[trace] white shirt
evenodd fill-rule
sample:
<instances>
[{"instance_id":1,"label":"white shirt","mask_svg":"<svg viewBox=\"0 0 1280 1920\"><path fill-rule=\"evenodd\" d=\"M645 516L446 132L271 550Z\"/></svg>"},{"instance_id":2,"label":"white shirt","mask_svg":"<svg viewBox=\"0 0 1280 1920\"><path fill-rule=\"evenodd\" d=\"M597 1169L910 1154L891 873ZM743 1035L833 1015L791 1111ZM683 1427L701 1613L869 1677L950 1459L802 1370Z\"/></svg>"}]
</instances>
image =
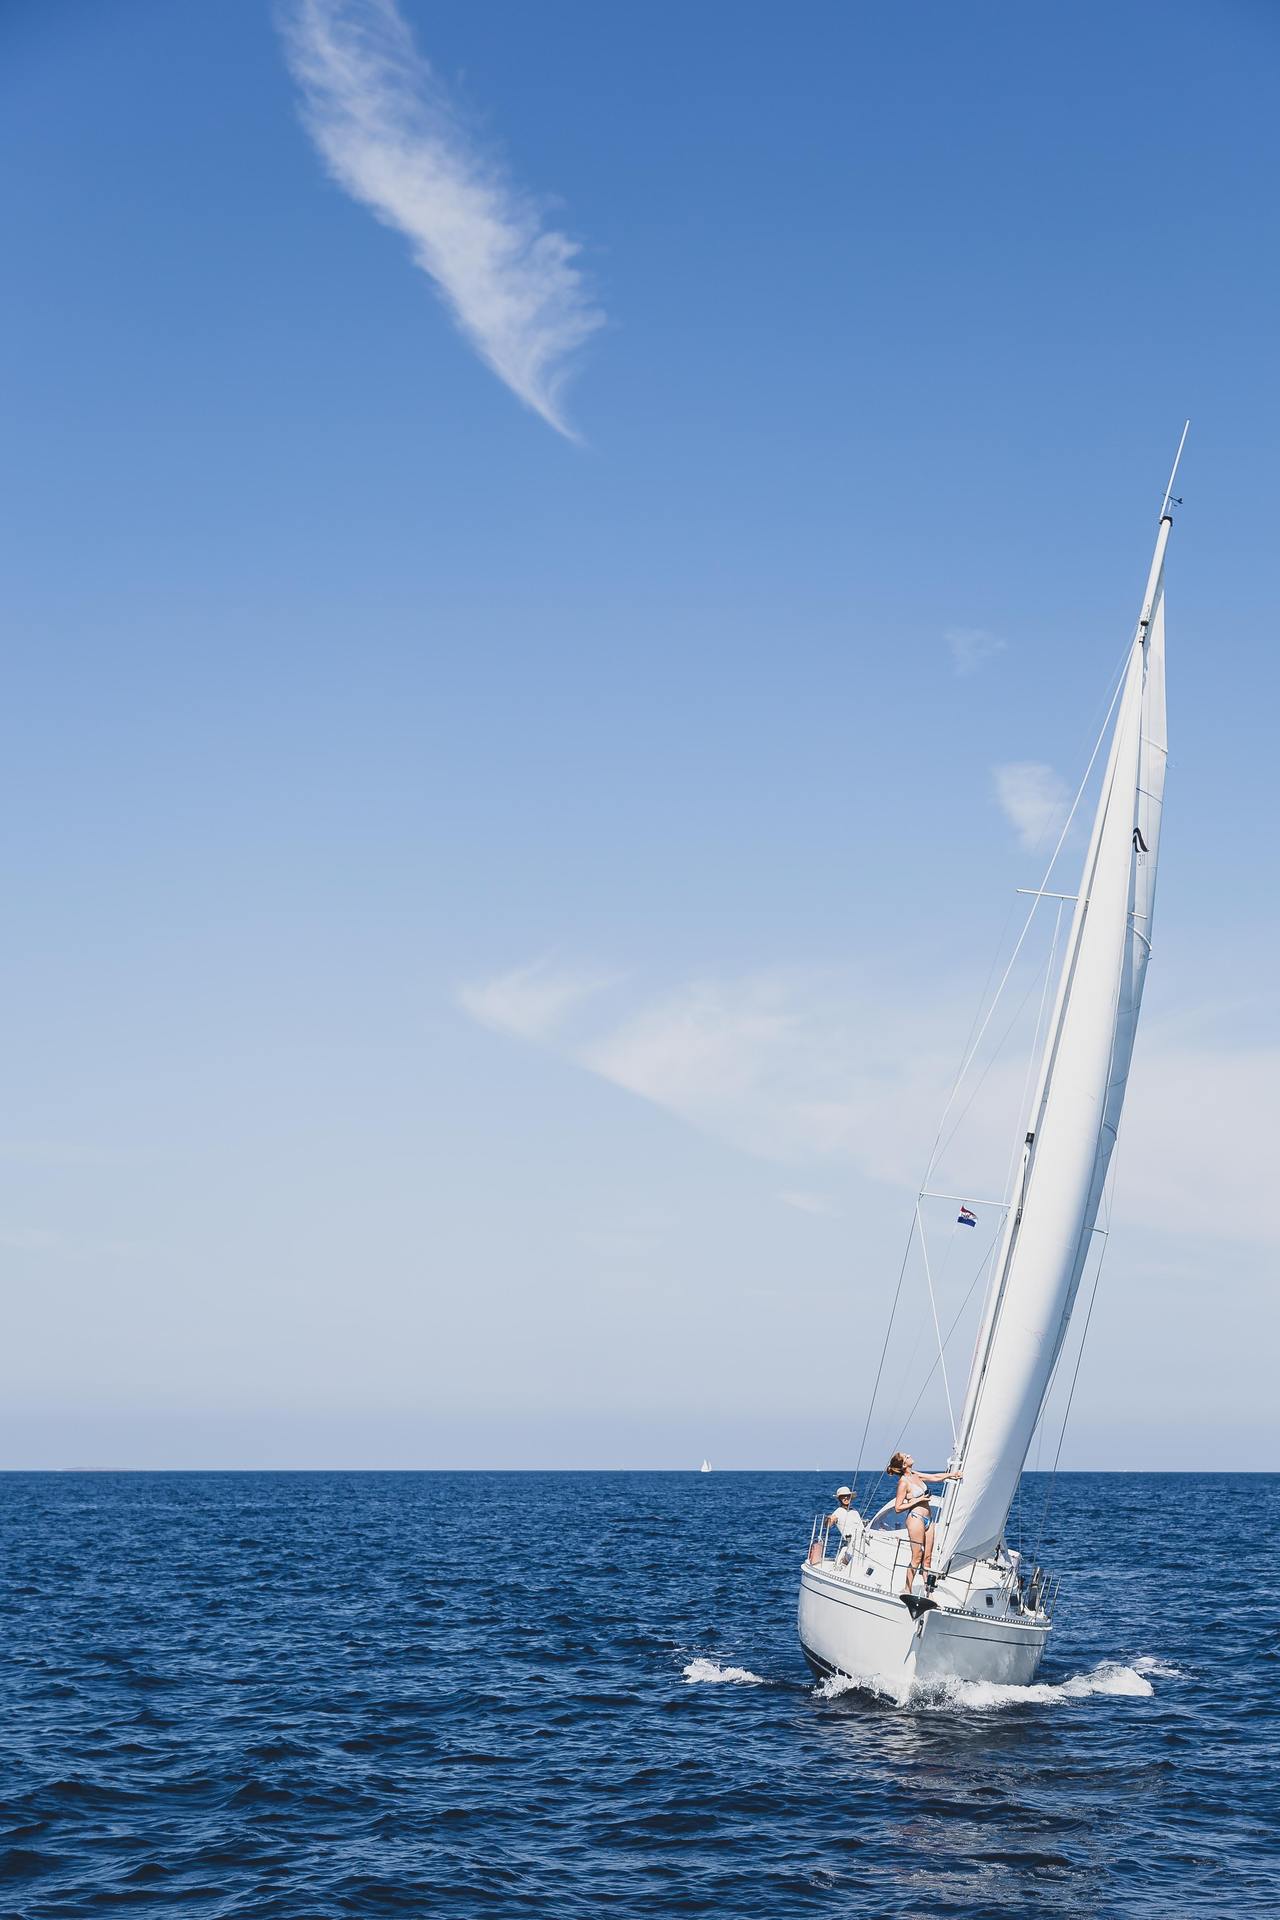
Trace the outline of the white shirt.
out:
<instances>
[{"instance_id":1,"label":"white shirt","mask_svg":"<svg viewBox=\"0 0 1280 1920\"><path fill-rule=\"evenodd\" d=\"M861 1531L862 1523L860 1513L851 1507L838 1506L832 1517L832 1523L846 1542Z\"/></svg>"}]
</instances>

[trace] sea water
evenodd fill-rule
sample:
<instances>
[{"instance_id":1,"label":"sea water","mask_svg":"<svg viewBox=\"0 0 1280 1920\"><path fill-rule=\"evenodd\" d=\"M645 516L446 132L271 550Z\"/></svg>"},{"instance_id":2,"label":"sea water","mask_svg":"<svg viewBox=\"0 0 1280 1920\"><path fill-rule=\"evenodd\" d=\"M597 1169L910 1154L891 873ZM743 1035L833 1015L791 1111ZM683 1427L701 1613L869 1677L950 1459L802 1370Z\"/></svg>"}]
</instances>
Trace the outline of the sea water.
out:
<instances>
[{"instance_id":1,"label":"sea water","mask_svg":"<svg viewBox=\"0 0 1280 1920\"><path fill-rule=\"evenodd\" d=\"M29 1920L104 1913L329 1920L334 1915L603 1916L1141 1916L1280 1914L1275 1767L1280 1661L1273 1590L1280 1477L1060 1475L1045 1515L1045 1479L1029 1478L1020 1505L1023 1543L1064 1575L1057 1621L1035 1686L955 1684L912 1695L809 1676L794 1640L796 1585L812 1518L840 1474L14 1474L1 1479L0 1913Z\"/></svg>"}]
</instances>

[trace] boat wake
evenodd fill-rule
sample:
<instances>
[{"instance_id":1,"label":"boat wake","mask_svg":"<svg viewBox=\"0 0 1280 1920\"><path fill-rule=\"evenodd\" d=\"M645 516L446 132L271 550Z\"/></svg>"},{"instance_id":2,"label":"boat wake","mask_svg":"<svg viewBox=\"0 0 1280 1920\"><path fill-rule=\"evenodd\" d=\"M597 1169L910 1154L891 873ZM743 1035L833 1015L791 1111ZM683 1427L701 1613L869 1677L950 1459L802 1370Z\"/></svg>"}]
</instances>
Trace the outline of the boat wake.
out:
<instances>
[{"instance_id":1,"label":"boat wake","mask_svg":"<svg viewBox=\"0 0 1280 1920\"><path fill-rule=\"evenodd\" d=\"M1139 1656L1130 1664L1104 1660L1088 1672L1073 1675L1058 1683L1040 1682L1024 1685L954 1679L934 1682L903 1682L883 1675L853 1679L838 1675L829 1676L814 1689L815 1697L830 1700L852 1691L868 1692L899 1705L922 1709L965 1709L971 1711L988 1711L1033 1704L1053 1705L1069 1703L1095 1696L1146 1698L1154 1694L1153 1678L1179 1677L1179 1669L1152 1656Z\"/></svg>"},{"instance_id":2,"label":"boat wake","mask_svg":"<svg viewBox=\"0 0 1280 1920\"><path fill-rule=\"evenodd\" d=\"M697 1657L683 1668L683 1679L689 1684L714 1684L731 1683L751 1685L769 1684L762 1677L742 1667L726 1667L704 1657Z\"/></svg>"}]
</instances>

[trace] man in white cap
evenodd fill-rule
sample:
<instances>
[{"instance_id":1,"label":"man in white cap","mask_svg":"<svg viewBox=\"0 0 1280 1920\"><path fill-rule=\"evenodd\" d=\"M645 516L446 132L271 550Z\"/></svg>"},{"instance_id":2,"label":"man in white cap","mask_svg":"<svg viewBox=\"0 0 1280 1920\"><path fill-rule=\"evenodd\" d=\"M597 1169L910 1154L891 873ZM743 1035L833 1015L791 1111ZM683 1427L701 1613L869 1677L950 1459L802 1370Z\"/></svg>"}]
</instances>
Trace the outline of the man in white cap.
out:
<instances>
[{"instance_id":1,"label":"man in white cap","mask_svg":"<svg viewBox=\"0 0 1280 1920\"><path fill-rule=\"evenodd\" d=\"M852 1540L863 1531L860 1514L852 1506L852 1490L845 1484L836 1489L836 1507L826 1518L827 1529L835 1528L839 1535L841 1543L836 1556L837 1565L847 1565L852 1555Z\"/></svg>"}]
</instances>

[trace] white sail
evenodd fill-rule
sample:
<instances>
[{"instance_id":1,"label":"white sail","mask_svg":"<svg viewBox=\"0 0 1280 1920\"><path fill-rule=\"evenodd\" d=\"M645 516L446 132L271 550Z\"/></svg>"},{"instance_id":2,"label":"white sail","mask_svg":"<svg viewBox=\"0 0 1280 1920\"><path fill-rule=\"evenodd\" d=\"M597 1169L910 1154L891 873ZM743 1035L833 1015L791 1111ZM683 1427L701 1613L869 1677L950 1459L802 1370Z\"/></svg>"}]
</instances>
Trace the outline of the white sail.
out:
<instances>
[{"instance_id":1,"label":"white sail","mask_svg":"<svg viewBox=\"0 0 1280 1920\"><path fill-rule=\"evenodd\" d=\"M1171 522L1166 511L1161 523L1138 631L1129 661L1021 1162L970 1375L957 1450L964 1478L948 1487L936 1559L986 1555L998 1545L1068 1325L1089 1247L1123 1106L1150 945L1165 763L1163 560Z\"/></svg>"}]
</instances>

